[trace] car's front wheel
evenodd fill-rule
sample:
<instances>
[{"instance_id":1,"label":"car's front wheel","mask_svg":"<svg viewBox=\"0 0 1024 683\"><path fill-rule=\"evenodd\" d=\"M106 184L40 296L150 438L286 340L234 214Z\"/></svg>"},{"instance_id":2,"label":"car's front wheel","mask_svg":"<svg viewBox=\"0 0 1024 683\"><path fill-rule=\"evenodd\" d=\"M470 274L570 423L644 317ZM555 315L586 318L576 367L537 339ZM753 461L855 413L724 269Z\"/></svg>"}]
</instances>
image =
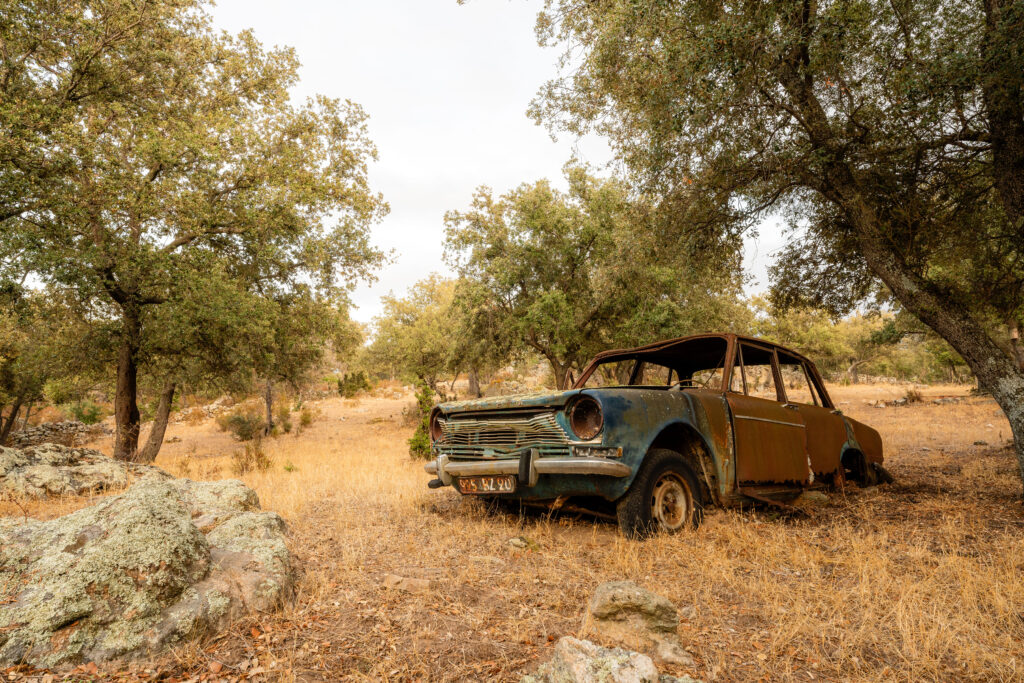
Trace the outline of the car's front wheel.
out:
<instances>
[{"instance_id":1,"label":"car's front wheel","mask_svg":"<svg viewBox=\"0 0 1024 683\"><path fill-rule=\"evenodd\" d=\"M656 532L673 533L685 528L696 528L703 518L703 501L699 479L684 459L676 452L665 449L650 449L628 492L618 502L616 508L618 522L623 534L633 538L644 538Z\"/></svg>"}]
</instances>

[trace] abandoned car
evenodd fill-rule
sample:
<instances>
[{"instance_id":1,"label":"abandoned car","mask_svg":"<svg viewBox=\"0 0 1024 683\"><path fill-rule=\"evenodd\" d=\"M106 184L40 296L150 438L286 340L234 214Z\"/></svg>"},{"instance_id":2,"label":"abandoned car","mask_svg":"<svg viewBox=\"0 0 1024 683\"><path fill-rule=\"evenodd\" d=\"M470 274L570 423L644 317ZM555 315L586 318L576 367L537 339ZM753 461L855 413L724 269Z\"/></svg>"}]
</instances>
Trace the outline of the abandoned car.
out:
<instances>
[{"instance_id":1,"label":"abandoned car","mask_svg":"<svg viewBox=\"0 0 1024 683\"><path fill-rule=\"evenodd\" d=\"M641 537L657 530L671 532L700 523L705 505L734 506L753 501L783 504L808 488L840 485L849 480L871 485L884 477L882 445L877 431L843 415L834 405L814 364L799 354L763 340L730 334L704 334L599 354L588 364L570 390L444 403L434 408L428 422L435 459L425 467L435 477L429 487L454 486L462 494L580 509L615 517L625 535Z\"/></svg>"}]
</instances>

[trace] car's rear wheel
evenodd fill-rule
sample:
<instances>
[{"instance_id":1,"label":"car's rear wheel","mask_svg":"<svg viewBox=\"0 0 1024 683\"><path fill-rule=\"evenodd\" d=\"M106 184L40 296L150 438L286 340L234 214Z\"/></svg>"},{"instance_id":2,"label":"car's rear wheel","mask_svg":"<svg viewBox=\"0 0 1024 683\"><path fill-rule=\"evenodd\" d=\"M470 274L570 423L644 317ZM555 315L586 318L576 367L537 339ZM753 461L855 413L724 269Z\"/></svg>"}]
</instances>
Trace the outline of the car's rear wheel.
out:
<instances>
[{"instance_id":1,"label":"car's rear wheel","mask_svg":"<svg viewBox=\"0 0 1024 683\"><path fill-rule=\"evenodd\" d=\"M686 528L695 528L701 523L703 515L703 497L699 479L685 460L676 452L665 449L650 449L628 492L617 503L616 510L619 526L625 535L635 538L643 538L657 532L674 533Z\"/></svg>"}]
</instances>

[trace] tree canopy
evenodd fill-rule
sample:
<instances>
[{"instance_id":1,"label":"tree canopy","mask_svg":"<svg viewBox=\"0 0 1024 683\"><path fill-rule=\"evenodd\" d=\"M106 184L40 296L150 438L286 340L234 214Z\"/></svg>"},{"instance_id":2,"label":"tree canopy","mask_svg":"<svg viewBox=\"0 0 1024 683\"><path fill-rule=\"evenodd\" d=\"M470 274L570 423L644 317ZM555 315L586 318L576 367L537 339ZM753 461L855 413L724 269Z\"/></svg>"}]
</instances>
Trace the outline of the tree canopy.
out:
<instances>
[{"instance_id":1,"label":"tree canopy","mask_svg":"<svg viewBox=\"0 0 1024 683\"><path fill-rule=\"evenodd\" d=\"M545 180L523 185L496 199L488 188L478 190L468 210L447 213L447 257L463 278L462 295L478 320L497 332L491 336L515 341L516 347L538 353L549 362L558 387L567 387L570 368L579 368L598 351L707 329L733 326L742 305L737 303L740 283L735 260L692 259L665 247L644 200L633 197L622 182L594 178L582 167L570 166L566 168L567 192L559 191Z\"/></svg>"},{"instance_id":2,"label":"tree canopy","mask_svg":"<svg viewBox=\"0 0 1024 683\"><path fill-rule=\"evenodd\" d=\"M564 75L547 85L533 105L533 114L558 130L597 130L608 136L639 188L657 199L659 210L687 242L728 248L770 212L789 218L792 241L777 263L773 299L782 306L811 302L841 313L881 288L955 348L1008 415L1024 472L1024 371L1010 347L1024 309L1024 3L1012 0L778 1L748 4L717 0L607 0L550 0L538 24L540 42L565 44Z\"/></svg>"},{"instance_id":3,"label":"tree canopy","mask_svg":"<svg viewBox=\"0 0 1024 683\"><path fill-rule=\"evenodd\" d=\"M111 328L117 363L115 456L128 459L137 453L139 420L136 391L139 370L173 367L173 357L194 357L206 341L208 351L221 351L225 339L274 340L265 306L292 296L301 287L314 298L331 298L372 273L384 256L370 245L369 229L387 207L369 188L365 172L376 151L366 134L366 117L359 105L318 97L297 105L287 93L297 80L298 63L290 49L265 50L248 32L235 36L215 32L199 0L157 0L153 2L67 3L36 0L9 7L0 23L0 131L0 273L20 281L29 275L49 286L71 291L94 310L93 319Z\"/></svg>"}]
</instances>

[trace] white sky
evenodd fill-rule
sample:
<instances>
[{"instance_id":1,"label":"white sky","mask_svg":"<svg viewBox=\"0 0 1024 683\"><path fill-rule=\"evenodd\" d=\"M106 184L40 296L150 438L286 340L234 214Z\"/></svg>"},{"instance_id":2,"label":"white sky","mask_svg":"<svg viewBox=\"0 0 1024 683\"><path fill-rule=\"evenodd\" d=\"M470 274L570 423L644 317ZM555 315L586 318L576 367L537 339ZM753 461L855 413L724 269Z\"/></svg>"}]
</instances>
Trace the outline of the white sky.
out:
<instances>
[{"instance_id":1,"label":"white sky","mask_svg":"<svg viewBox=\"0 0 1024 683\"><path fill-rule=\"evenodd\" d=\"M358 102L368 112L370 136L378 147L379 161L370 169L371 186L388 200L392 212L374 228L374 240L378 247L394 251L395 261L380 271L378 283L355 290L353 317L366 322L380 312L379 297L389 291L404 293L413 283L434 271L447 272L442 258L444 212L466 208L476 187L487 184L500 194L521 183L547 178L560 183L562 166L573 154L599 169L612 158L602 139L552 141L545 129L534 124L524 113L539 86L555 75L558 49L540 49L532 31L541 0L475 0L460 6L453 0L220 0L212 12L216 25L233 33L249 28L267 46L293 46L302 64L301 82L294 94L299 101L315 93ZM748 243L745 256L752 275L761 283L772 252L782 244L777 230L764 229L759 243Z\"/></svg>"}]
</instances>

